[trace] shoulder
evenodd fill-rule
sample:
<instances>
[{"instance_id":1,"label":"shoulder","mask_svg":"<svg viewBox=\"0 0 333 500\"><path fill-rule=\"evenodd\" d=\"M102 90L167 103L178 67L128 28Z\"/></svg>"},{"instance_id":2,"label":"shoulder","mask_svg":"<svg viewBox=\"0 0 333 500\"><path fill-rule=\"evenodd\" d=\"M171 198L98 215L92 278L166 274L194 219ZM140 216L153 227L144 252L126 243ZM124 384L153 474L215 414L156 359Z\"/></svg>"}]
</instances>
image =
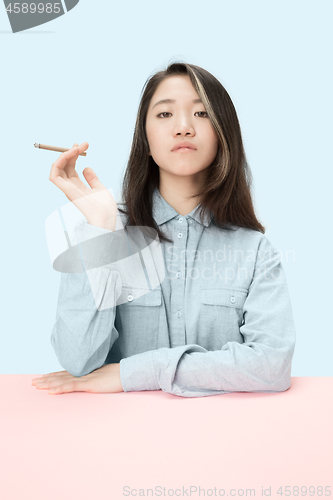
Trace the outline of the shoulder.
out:
<instances>
[{"instance_id":1,"label":"shoulder","mask_svg":"<svg viewBox=\"0 0 333 500\"><path fill-rule=\"evenodd\" d=\"M232 242L235 247L244 249L249 250L256 253L257 257L257 260L262 261L266 260L268 257L279 253L279 250L275 247L267 236L261 232L253 229L236 226L231 226L232 230L233 231L229 231L230 235L229 238Z\"/></svg>"}]
</instances>

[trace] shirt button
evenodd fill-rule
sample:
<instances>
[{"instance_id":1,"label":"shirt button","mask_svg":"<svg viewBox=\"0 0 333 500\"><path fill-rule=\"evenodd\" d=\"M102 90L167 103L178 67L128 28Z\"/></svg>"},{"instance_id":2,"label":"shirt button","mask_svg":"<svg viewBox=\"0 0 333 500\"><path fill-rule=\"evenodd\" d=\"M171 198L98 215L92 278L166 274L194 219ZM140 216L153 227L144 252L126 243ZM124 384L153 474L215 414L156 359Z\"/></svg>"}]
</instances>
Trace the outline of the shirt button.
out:
<instances>
[{"instance_id":1,"label":"shirt button","mask_svg":"<svg viewBox=\"0 0 333 500\"><path fill-rule=\"evenodd\" d=\"M183 233L178 233L178 238L182 238L183 237Z\"/></svg>"},{"instance_id":2,"label":"shirt button","mask_svg":"<svg viewBox=\"0 0 333 500\"><path fill-rule=\"evenodd\" d=\"M182 223L183 222L183 218L181 217L178 219L179 223Z\"/></svg>"},{"instance_id":3,"label":"shirt button","mask_svg":"<svg viewBox=\"0 0 333 500\"><path fill-rule=\"evenodd\" d=\"M181 274L180 272L177 272L177 278L180 278Z\"/></svg>"},{"instance_id":4,"label":"shirt button","mask_svg":"<svg viewBox=\"0 0 333 500\"><path fill-rule=\"evenodd\" d=\"M179 311L177 311L177 316L180 317L181 316L181 312Z\"/></svg>"},{"instance_id":5,"label":"shirt button","mask_svg":"<svg viewBox=\"0 0 333 500\"><path fill-rule=\"evenodd\" d=\"M128 295L127 299L128 301L132 301L133 300L133 296L131 294L129 295Z\"/></svg>"},{"instance_id":6,"label":"shirt button","mask_svg":"<svg viewBox=\"0 0 333 500\"><path fill-rule=\"evenodd\" d=\"M236 300L234 296L232 296L231 298L230 296L230 301L231 303L235 303L235 299Z\"/></svg>"}]
</instances>

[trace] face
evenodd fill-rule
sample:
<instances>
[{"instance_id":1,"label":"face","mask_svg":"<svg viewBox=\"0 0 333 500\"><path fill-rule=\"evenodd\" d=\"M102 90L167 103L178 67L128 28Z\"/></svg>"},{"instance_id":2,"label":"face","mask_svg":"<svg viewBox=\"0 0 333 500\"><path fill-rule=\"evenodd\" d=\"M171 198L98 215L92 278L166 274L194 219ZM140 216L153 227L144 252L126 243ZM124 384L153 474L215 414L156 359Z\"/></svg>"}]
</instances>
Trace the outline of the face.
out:
<instances>
[{"instance_id":1,"label":"face","mask_svg":"<svg viewBox=\"0 0 333 500\"><path fill-rule=\"evenodd\" d=\"M149 153L159 167L161 176L165 174L175 176L192 176L194 181L201 179L205 169L214 161L218 150L218 138L204 107L201 102L193 102L200 99L198 94L192 85L190 78L186 75L179 75L166 78L159 84L152 98L148 109L146 123L146 132L150 150ZM196 149L173 149L185 141L190 143ZM159 100L171 99L175 102L159 103Z\"/></svg>"}]
</instances>

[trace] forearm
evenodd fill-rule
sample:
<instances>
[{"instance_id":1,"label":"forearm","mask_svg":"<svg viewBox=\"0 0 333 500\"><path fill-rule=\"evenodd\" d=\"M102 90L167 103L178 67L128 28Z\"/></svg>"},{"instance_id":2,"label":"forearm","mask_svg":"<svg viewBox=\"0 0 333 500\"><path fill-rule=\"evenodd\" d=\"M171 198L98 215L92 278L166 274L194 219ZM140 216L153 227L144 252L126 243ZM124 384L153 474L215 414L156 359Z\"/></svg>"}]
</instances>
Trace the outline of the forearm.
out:
<instances>
[{"instance_id":1,"label":"forearm","mask_svg":"<svg viewBox=\"0 0 333 500\"><path fill-rule=\"evenodd\" d=\"M90 282L86 273L76 274L66 274L62 273L56 318L51 337L51 342L60 364L68 371L75 376L82 376L103 365L111 347L118 337L118 333L114 325L116 306L98 310L98 304L92 291ZM101 296L106 300L108 286L111 290L115 289L118 278L117 274L100 275L100 286L105 289Z\"/></svg>"}]
</instances>

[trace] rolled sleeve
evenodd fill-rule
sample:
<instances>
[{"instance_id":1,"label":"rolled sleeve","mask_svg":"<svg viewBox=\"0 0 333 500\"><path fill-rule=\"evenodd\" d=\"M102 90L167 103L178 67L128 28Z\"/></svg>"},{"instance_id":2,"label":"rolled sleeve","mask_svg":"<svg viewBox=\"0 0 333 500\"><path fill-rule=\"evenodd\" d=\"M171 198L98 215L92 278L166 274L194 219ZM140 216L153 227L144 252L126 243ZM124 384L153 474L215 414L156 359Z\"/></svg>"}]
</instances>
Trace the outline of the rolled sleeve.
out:
<instances>
[{"instance_id":1,"label":"rolled sleeve","mask_svg":"<svg viewBox=\"0 0 333 500\"><path fill-rule=\"evenodd\" d=\"M154 351L148 351L143 353L137 354L120 360L120 373L121 381L124 392L150 390L161 390L157 382L155 374L155 364L153 360Z\"/></svg>"}]
</instances>

